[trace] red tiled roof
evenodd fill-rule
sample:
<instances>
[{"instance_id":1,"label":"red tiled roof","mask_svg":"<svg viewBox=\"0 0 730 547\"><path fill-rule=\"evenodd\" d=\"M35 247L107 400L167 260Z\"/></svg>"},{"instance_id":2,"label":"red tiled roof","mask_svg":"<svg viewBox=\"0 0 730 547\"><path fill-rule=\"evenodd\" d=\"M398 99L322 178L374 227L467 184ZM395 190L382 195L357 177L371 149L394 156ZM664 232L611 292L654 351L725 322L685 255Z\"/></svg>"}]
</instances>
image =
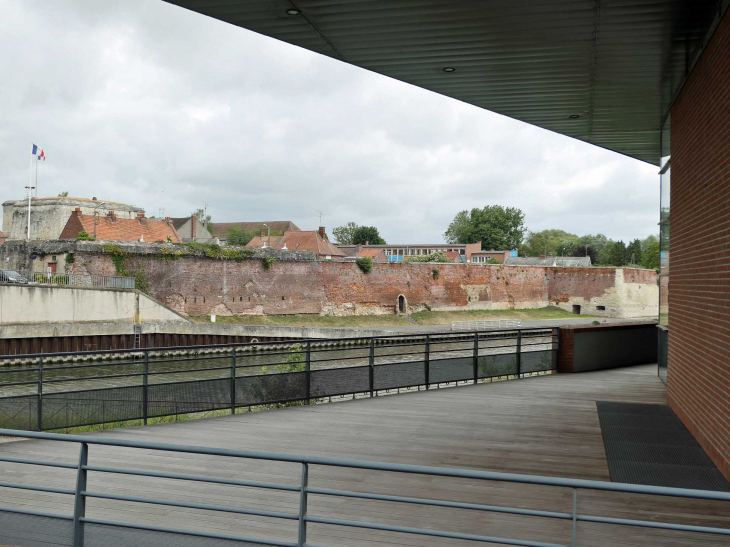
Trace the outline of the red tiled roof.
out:
<instances>
[{"instance_id":1,"label":"red tiled roof","mask_svg":"<svg viewBox=\"0 0 730 547\"><path fill-rule=\"evenodd\" d=\"M346 255L343 252L331 243L321 237L317 231L294 231L287 232L282 236L272 236L270 243L268 237L255 236L248 244L247 247L261 248L265 245L275 249L283 249L285 245L289 250L311 251L317 255L323 256L342 257Z\"/></svg>"},{"instance_id":2,"label":"red tiled roof","mask_svg":"<svg viewBox=\"0 0 730 547\"><path fill-rule=\"evenodd\" d=\"M5 238L7 237L5 233L1 231L0 232L0 238Z\"/></svg>"},{"instance_id":3,"label":"red tiled roof","mask_svg":"<svg viewBox=\"0 0 730 547\"><path fill-rule=\"evenodd\" d=\"M226 238L229 229L233 227L241 228L243 230L256 233L258 235L262 229L266 231L266 223L272 232L278 232L301 231L292 221L265 221L263 222L231 222L221 223L217 222L208 224L208 229L212 235L222 238Z\"/></svg>"},{"instance_id":4,"label":"red tiled roof","mask_svg":"<svg viewBox=\"0 0 730 547\"><path fill-rule=\"evenodd\" d=\"M365 257L378 258L382 260L388 260L383 250L379 248L363 248L357 253L356 257Z\"/></svg>"},{"instance_id":5,"label":"red tiled roof","mask_svg":"<svg viewBox=\"0 0 730 547\"><path fill-rule=\"evenodd\" d=\"M85 231L90 235L96 234L96 240L123 241L138 241L142 239L147 242L167 241L168 237L174 242L181 242L182 240L173 226L165 221L151 220L141 217L135 219L113 218L109 215L97 215L96 220L96 227L94 226L95 220L93 215L85 215L75 210L71 215L59 239L76 239L80 231Z\"/></svg>"},{"instance_id":6,"label":"red tiled roof","mask_svg":"<svg viewBox=\"0 0 730 547\"><path fill-rule=\"evenodd\" d=\"M462 262L461 256L459 252L455 251L446 251L442 253L444 254L453 262Z\"/></svg>"}]
</instances>

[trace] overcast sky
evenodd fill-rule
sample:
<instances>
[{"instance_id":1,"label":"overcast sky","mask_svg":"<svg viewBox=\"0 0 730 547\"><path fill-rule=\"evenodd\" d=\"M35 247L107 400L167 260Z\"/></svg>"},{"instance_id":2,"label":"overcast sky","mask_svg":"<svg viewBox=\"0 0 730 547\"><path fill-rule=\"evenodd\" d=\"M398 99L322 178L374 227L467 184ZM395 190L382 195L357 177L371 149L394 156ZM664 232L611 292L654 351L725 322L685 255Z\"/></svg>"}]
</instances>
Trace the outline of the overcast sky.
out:
<instances>
[{"instance_id":1,"label":"overcast sky","mask_svg":"<svg viewBox=\"0 0 730 547\"><path fill-rule=\"evenodd\" d=\"M144 207L148 215L185 216L206 203L214 222L292 220L302 229L317 229L319 209L328 231L349 221L377 226L388 243L438 242L457 211L495 204L523 209L529 230L556 228L580 234L601 232L614 239L642 238L657 232L659 183L656 167L459 102L155 0L35 2L0 0L0 201L23 197L28 180L31 142L43 147L48 160L39 166L39 196L67 191L73 196L119 201Z\"/></svg>"}]
</instances>

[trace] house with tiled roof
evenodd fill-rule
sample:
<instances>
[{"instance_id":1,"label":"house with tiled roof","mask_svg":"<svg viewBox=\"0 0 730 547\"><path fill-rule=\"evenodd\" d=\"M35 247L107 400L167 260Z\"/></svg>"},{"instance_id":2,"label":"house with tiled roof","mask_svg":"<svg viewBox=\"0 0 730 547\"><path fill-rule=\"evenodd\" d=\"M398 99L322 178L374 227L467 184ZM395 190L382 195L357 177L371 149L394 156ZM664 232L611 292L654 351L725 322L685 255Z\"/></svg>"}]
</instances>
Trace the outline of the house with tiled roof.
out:
<instances>
[{"instance_id":1,"label":"house with tiled roof","mask_svg":"<svg viewBox=\"0 0 730 547\"><path fill-rule=\"evenodd\" d=\"M288 250L311 251L321 260L342 259L345 255L340 249L328 241L324 228L320 228L319 231L293 231L284 233L282 236L255 236L247 245L247 247L254 248L267 248Z\"/></svg>"},{"instance_id":2,"label":"house with tiled roof","mask_svg":"<svg viewBox=\"0 0 730 547\"><path fill-rule=\"evenodd\" d=\"M233 228L237 228L243 231L256 234L267 234L271 232L278 236L289 232L302 231L293 222L288 220L286 221L239 222L208 223L207 228L213 237L217 237L223 245L226 243L229 229Z\"/></svg>"},{"instance_id":3,"label":"house with tiled roof","mask_svg":"<svg viewBox=\"0 0 730 547\"><path fill-rule=\"evenodd\" d=\"M191 241L207 243L216 243L216 238L210 232L208 228L209 224L201 221L193 214L188 217L174 218L171 219L175 229L184 242L189 242Z\"/></svg>"},{"instance_id":4,"label":"house with tiled roof","mask_svg":"<svg viewBox=\"0 0 730 547\"><path fill-rule=\"evenodd\" d=\"M368 257L377 262L387 262L388 260L383 249L377 248L361 248L355 256L358 258L364 257Z\"/></svg>"},{"instance_id":5,"label":"house with tiled roof","mask_svg":"<svg viewBox=\"0 0 730 547\"><path fill-rule=\"evenodd\" d=\"M142 212L135 219L117 217L113 211L109 211L106 215L84 215L78 207L73 211L64 228L59 239L76 239L80 232L84 231L89 235L98 240L116 241L159 242L183 242L173 225L172 220L168 217L164 220L148 220Z\"/></svg>"}]
</instances>

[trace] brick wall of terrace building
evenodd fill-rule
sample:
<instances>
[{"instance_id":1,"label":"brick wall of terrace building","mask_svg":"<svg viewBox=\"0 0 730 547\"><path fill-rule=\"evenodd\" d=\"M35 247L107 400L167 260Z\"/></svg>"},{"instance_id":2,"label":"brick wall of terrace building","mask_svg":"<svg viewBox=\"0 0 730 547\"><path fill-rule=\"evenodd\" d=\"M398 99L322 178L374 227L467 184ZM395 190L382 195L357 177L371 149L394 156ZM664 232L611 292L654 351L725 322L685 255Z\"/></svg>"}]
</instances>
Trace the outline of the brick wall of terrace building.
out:
<instances>
[{"instance_id":1,"label":"brick wall of terrace building","mask_svg":"<svg viewBox=\"0 0 730 547\"><path fill-rule=\"evenodd\" d=\"M730 479L730 14L726 13L671 109L671 231L670 248L671 262L669 303L668 396L669 403L728 479ZM698 257L697 249L704 249Z\"/></svg>"},{"instance_id":2,"label":"brick wall of terrace building","mask_svg":"<svg viewBox=\"0 0 730 547\"><path fill-rule=\"evenodd\" d=\"M580 301L585 307L585 314L624 316L641 308L624 299L633 291L646 294L653 307L638 315L656 315L658 298L655 273L649 272L645 275L625 274L623 270L462 265L457 264L407 263L374 263L371 273L365 275L354 262L277 261L267 271L260 260L235 261L192 257L168 260L148 254L131 254L125 264L129 272L143 271L151 294L160 301L187 315L290 314L347 315L395 313L399 295L405 296L409 311L468 309L519 309L559 305L571 311L573 302ZM74 272L113 275L117 270L108 254L77 252L72 267ZM596 305L603 305L606 311L595 311ZM565 291L575 291L575 297Z\"/></svg>"}]
</instances>

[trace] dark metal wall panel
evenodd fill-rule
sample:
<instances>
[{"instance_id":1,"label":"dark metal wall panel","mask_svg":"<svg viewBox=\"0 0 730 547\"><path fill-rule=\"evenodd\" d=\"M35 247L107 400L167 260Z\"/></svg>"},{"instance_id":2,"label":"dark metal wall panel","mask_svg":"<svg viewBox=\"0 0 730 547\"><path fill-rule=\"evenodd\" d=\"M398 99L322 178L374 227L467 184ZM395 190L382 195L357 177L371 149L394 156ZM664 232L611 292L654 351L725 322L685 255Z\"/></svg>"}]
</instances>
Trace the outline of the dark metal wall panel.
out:
<instances>
[{"instance_id":1,"label":"dark metal wall panel","mask_svg":"<svg viewBox=\"0 0 730 547\"><path fill-rule=\"evenodd\" d=\"M217 0L168 0L169 2L221 20L478 106L658 165L660 153L659 130L662 117L688 66L690 57L716 10L718 0L494 0L464 1L440 0ZM303 13L294 17L285 12L294 5ZM444 73L445 66L455 66L456 72Z\"/></svg>"}]
</instances>

